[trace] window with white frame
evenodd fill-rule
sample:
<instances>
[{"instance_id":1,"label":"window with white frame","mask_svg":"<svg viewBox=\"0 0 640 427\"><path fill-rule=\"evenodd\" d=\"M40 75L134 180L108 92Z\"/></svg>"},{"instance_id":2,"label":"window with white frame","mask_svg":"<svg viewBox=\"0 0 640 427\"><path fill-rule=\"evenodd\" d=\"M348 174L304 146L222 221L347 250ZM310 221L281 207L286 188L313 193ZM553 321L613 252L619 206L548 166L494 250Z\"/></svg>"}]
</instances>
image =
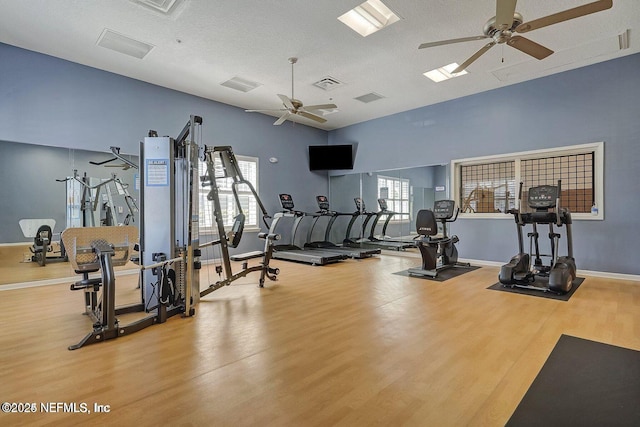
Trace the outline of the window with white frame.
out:
<instances>
[{"instance_id":1,"label":"window with white frame","mask_svg":"<svg viewBox=\"0 0 640 427\"><path fill-rule=\"evenodd\" d=\"M604 143L600 142L559 148L477 158L452 160L452 175L455 200L460 205L462 217L490 217L502 214L516 207L520 185L522 183L521 211L525 212L529 209L526 201L529 188L541 185L555 185L561 179L561 207L569 209L575 219L603 219L603 169Z\"/></svg>"},{"instance_id":2,"label":"window with white frame","mask_svg":"<svg viewBox=\"0 0 640 427\"><path fill-rule=\"evenodd\" d=\"M224 175L219 157L215 157L214 169L217 178L215 181L217 185L222 215L225 227L231 227L235 217L238 213L232 190L233 179L229 178L220 178ZM246 217L245 222L245 230L260 229L257 201L247 185L243 184L236 187L242 210ZM206 199L211 187L201 187L199 194L199 224L202 231L208 231L216 228L213 211L213 202ZM249 181L258 193L258 158L236 155L239 168L245 180ZM206 162L199 161L199 172L201 176L206 175Z\"/></svg>"},{"instance_id":3,"label":"window with white frame","mask_svg":"<svg viewBox=\"0 0 640 427\"><path fill-rule=\"evenodd\" d=\"M409 221L410 205L410 181L407 179L403 179L379 175L378 174L377 180L378 194L378 198L386 200L388 209L396 214L393 216L391 221Z\"/></svg>"}]
</instances>

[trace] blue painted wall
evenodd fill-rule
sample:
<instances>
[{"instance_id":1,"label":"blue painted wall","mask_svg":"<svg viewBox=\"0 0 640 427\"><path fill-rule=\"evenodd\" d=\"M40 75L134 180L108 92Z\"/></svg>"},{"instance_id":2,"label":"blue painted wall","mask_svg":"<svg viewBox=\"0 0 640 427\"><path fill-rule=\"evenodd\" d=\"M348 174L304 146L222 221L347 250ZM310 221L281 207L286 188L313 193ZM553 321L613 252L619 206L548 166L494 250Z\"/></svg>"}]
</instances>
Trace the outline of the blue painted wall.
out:
<instances>
[{"instance_id":1,"label":"blue painted wall","mask_svg":"<svg viewBox=\"0 0 640 427\"><path fill-rule=\"evenodd\" d=\"M0 43L0 141L6 141L107 152L109 146L120 146L125 153L137 154L138 143L151 128L163 135L177 135L192 113L204 117L203 140L206 144L232 145L236 153L258 157L260 161L260 193L270 213L278 210L277 193L292 193L300 210L316 210L313 195L329 194L327 174L307 171L307 145L358 143L354 173L448 163L453 159L605 141L605 221L577 221L574 225L574 245L579 268L633 274L640 274L634 251L640 237L634 216L640 209L637 187L640 180L640 76L640 55L634 55L475 95L327 132L300 125L272 126L273 118L257 114L246 114L240 109ZM461 257L505 262L517 251L513 220L479 220L461 219L452 226L452 232L462 237L459 246ZM21 176L26 166L1 164L4 176ZM4 217L0 212L0 229L18 220ZM279 164L268 163L270 157L280 158ZM30 195L21 193L22 200L31 200Z\"/></svg>"},{"instance_id":2,"label":"blue painted wall","mask_svg":"<svg viewBox=\"0 0 640 427\"><path fill-rule=\"evenodd\" d=\"M640 209L638 186L640 177L640 53L586 67L358 124L330 132L329 144L358 143L358 151L354 172L447 163L454 159L514 152L605 141L605 221L575 221L574 226L574 246L578 268L632 274L640 274L637 251L640 234L636 219ZM518 250L513 220L499 220L459 219L450 229L461 238L459 248L461 257L505 262Z\"/></svg>"},{"instance_id":3,"label":"blue painted wall","mask_svg":"<svg viewBox=\"0 0 640 427\"><path fill-rule=\"evenodd\" d=\"M106 152L112 146L120 146L123 153L138 154L139 141L145 137L150 128L162 135L177 136L192 114L203 116L202 141L209 145L232 145L236 154L259 157L259 188L261 197L270 213L279 209L277 194L285 191L294 195L328 193L327 175L308 171L307 146L327 144L327 132L291 122L273 127L274 118L260 114L248 114L241 109L26 50L0 43L0 144L5 141ZM59 165L58 173L53 174L40 157L33 157L21 165L0 159L3 177L10 178L2 193L3 203L19 203L21 212L8 215L0 212L1 242L25 241L16 225L20 218L47 218L46 209L57 209L48 203L40 203L40 208L36 208L41 189L20 185L26 174L40 174L38 179L44 188L55 184L54 179L71 172L69 162ZM314 198L298 196L298 207L303 210L315 210ZM279 158L279 163L268 163L271 157ZM260 241L256 245L240 249L258 249ZM75 167L81 172L84 166L76 163Z\"/></svg>"}]
</instances>

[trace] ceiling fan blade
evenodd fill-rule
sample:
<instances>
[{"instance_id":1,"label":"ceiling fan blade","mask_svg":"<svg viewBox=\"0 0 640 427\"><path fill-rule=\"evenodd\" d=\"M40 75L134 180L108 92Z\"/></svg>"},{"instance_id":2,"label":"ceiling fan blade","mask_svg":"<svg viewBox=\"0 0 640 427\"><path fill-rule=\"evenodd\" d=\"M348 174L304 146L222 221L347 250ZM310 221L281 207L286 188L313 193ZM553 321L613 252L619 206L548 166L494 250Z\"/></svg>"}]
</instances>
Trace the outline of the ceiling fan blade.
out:
<instances>
[{"instance_id":1,"label":"ceiling fan blade","mask_svg":"<svg viewBox=\"0 0 640 427\"><path fill-rule=\"evenodd\" d=\"M290 110L295 110L295 109L292 103L291 99L284 95L280 94L276 95L281 99L285 107Z\"/></svg>"},{"instance_id":2,"label":"ceiling fan blade","mask_svg":"<svg viewBox=\"0 0 640 427\"><path fill-rule=\"evenodd\" d=\"M274 125L281 125L291 114L291 113L287 111L277 120L272 124Z\"/></svg>"},{"instance_id":3,"label":"ceiling fan blade","mask_svg":"<svg viewBox=\"0 0 640 427\"><path fill-rule=\"evenodd\" d=\"M539 44L521 36L512 36L507 42L508 45L517 49L539 60L543 59L555 52Z\"/></svg>"},{"instance_id":4,"label":"ceiling fan blade","mask_svg":"<svg viewBox=\"0 0 640 427\"><path fill-rule=\"evenodd\" d=\"M561 12L520 24L515 30L517 33L523 33L540 28L561 22L569 20L608 9L612 7L612 0L600 0L585 5L566 10Z\"/></svg>"},{"instance_id":5,"label":"ceiling fan blade","mask_svg":"<svg viewBox=\"0 0 640 427\"><path fill-rule=\"evenodd\" d=\"M509 29L513 24L514 16L517 0L497 0L496 4L496 8L495 27L500 30Z\"/></svg>"},{"instance_id":6,"label":"ceiling fan blade","mask_svg":"<svg viewBox=\"0 0 640 427\"><path fill-rule=\"evenodd\" d=\"M493 46L497 43L493 41L484 46L462 64L450 73L454 74L458 73L464 70L472 63L476 60Z\"/></svg>"},{"instance_id":7,"label":"ceiling fan blade","mask_svg":"<svg viewBox=\"0 0 640 427\"><path fill-rule=\"evenodd\" d=\"M327 120L322 117L319 116L305 111L298 111L297 115L298 114L302 116L318 122L321 123L325 123Z\"/></svg>"},{"instance_id":8,"label":"ceiling fan blade","mask_svg":"<svg viewBox=\"0 0 640 427\"><path fill-rule=\"evenodd\" d=\"M328 109L334 109L338 107L334 104L321 104L319 105L304 106L304 110L309 111L313 110Z\"/></svg>"},{"instance_id":9,"label":"ceiling fan blade","mask_svg":"<svg viewBox=\"0 0 640 427\"><path fill-rule=\"evenodd\" d=\"M446 40L434 42L427 43L423 43L417 48L420 49L432 47L450 44L484 39L489 37L481 34L480 36L476 36L454 39Z\"/></svg>"}]
</instances>

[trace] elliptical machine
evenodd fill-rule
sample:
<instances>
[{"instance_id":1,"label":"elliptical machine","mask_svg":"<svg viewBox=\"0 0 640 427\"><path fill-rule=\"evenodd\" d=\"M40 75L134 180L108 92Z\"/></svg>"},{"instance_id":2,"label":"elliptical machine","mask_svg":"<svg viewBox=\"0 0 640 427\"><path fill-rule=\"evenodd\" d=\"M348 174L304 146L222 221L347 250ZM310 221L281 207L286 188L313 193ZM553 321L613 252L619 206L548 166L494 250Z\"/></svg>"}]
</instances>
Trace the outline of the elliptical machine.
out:
<instances>
[{"instance_id":1,"label":"elliptical machine","mask_svg":"<svg viewBox=\"0 0 640 427\"><path fill-rule=\"evenodd\" d=\"M419 210L416 219L416 231L421 239L416 241L416 245L420 250L422 258L422 264L421 268L410 268L408 271L409 275L416 276L426 276L435 278L439 272L445 269L458 266L469 266L469 263L458 263L458 252L455 244L460 240L456 235L448 236L446 224L456 220L460 209L456 208L454 200L440 200L435 202L433 211L427 209ZM437 222L442 223L442 237L435 237L438 233L438 227Z\"/></svg>"},{"instance_id":2,"label":"elliptical machine","mask_svg":"<svg viewBox=\"0 0 640 427\"><path fill-rule=\"evenodd\" d=\"M517 227L519 247L519 253L511 258L510 262L502 266L499 275L499 281L506 287L516 287L560 294L565 294L571 290L573 281L576 277L576 266L572 248L571 215L568 209L560 207L561 180L557 180L557 186L544 185L530 188L527 196L528 206L536 211L529 213L522 213L519 208L521 204L523 183L520 184L517 208L506 212L513 214ZM539 242L538 224L548 224L551 253L547 255L540 253ZM558 256L559 240L561 235L554 230L554 224L558 227L566 226L567 256ZM523 227L528 224L532 224L532 232L527 233L529 240L529 253L524 253ZM535 286L536 277L548 278L548 284L544 286ZM551 261L549 265L543 264L541 257L550 257Z\"/></svg>"}]
</instances>

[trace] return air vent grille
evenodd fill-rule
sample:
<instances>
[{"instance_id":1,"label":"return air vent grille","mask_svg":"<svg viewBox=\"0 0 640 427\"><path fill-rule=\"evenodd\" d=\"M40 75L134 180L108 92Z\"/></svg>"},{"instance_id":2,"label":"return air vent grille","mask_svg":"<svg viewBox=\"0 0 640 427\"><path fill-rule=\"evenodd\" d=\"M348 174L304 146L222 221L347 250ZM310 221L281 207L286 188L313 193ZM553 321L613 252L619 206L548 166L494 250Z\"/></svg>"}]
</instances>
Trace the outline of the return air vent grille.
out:
<instances>
[{"instance_id":1,"label":"return air vent grille","mask_svg":"<svg viewBox=\"0 0 640 427\"><path fill-rule=\"evenodd\" d=\"M355 98L353 98L364 103L368 103L379 100L384 98L385 97L381 95L374 92L372 92Z\"/></svg>"},{"instance_id":2,"label":"return air vent grille","mask_svg":"<svg viewBox=\"0 0 640 427\"><path fill-rule=\"evenodd\" d=\"M121 53L140 59L144 58L154 47L153 45L140 41L134 39L118 33L109 29L105 29L100 36L97 42L97 45Z\"/></svg>"},{"instance_id":3,"label":"return air vent grille","mask_svg":"<svg viewBox=\"0 0 640 427\"><path fill-rule=\"evenodd\" d=\"M229 88L243 92L248 92L262 85L261 83L255 82L236 76L220 84Z\"/></svg>"},{"instance_id":4,"label":"return air vent grille","mask_svg":"<svg viewBox=\"0 0 640 427\"><path fill-rule=\"evenodd\" d=\"M324 77L320 80L312 84L315 86L321 89L326 91L330 91L336 88L344 85L344 83L343 83L337 79L330 76L325 76L327 77Z\"/></svg>"}]
</instances>

